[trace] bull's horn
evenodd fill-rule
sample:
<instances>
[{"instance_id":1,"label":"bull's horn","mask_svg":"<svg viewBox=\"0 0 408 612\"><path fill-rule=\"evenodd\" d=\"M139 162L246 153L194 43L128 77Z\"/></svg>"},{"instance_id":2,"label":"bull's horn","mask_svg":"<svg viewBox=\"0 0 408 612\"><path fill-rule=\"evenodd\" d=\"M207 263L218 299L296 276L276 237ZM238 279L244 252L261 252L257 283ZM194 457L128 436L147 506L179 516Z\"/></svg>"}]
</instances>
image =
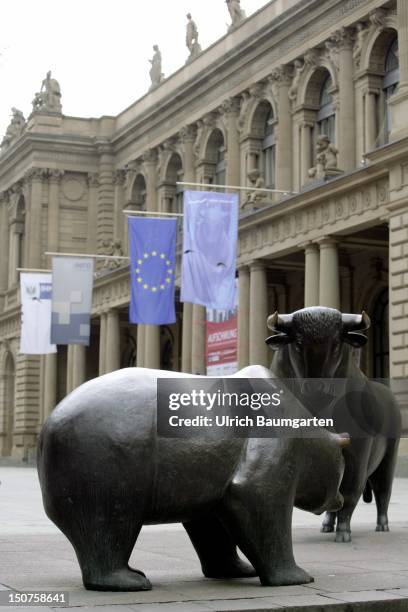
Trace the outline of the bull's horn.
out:
<instances>
[{"instance_id":1,"label":"bull's horn","mask_svg":"<svg viewBox=\"0 0 408 612\"><path fill-rule=\"evenodd\" d=\"M367 313L363 310L361 315L351 314L342 314L343 328L347 331L365 331L370 327L371 323L370 318Z\"/></svg>"},{"instance_id":2,"label":"bull's horn","mask_svg":"<svg viewBox=\"0 0 408 612\"><path fill-rule=\"evenodd\" d=\"M338 443L341 448L345 447L349 445L350 445L351 441L350 437L348 433L340 433L342 434L337 434L335 435L337 443Z\"/></svg>"},{"instance_id":3,"label":"bull's horn","mask_svg":"<svg viewBox=\"0 0 408 612\"><path fill-rule=\"evenodd\" d=\"M276 311L268 317L267 322L267 326L270 330L275 331L288 332L290 328L292 321L292 314L284 315L279 315L278 311Z\"/></svg>"}]
</instances>

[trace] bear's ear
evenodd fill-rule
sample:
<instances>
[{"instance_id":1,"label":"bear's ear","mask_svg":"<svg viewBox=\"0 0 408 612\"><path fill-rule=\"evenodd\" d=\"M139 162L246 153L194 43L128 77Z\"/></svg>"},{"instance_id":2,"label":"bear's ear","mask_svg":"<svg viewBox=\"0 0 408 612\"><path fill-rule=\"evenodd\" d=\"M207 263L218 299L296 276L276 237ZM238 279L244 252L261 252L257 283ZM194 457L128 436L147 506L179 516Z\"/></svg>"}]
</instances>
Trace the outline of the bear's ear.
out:
<instances>
[{"instance_id":1,"label":"bear's ear","mask_svg":"<svg viewBox=\"0 0 408 612\"><path fill-rule=\"evenodd\" d=\"M364 334L357 332L346 332L343 336L343 340L347 343L356 348L360 348L366 344L368 339L367 338Z\"/></svg>"},{"instance_id":2,"label":"bear's ear","mask_svg":"<svg viewBox=\"0 0 408 612\"><path fill-rule=\"evenodd\" d=\"M278 333L269 337L265 340L266 344L270 346L272 350L277 350L282 346L288 344L292 341L290 337L285 333Z\"/></svg>"}]
</instances>

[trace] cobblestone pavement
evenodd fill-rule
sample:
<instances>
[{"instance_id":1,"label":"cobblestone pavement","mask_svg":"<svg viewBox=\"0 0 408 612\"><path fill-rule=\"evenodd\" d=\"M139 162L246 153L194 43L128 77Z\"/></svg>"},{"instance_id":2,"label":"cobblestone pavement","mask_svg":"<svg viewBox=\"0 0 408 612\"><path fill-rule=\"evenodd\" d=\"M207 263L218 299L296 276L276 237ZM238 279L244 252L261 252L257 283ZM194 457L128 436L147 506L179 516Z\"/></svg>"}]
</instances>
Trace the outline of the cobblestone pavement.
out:
<instances>
[{"instance_id":1,"label":"cobblestone pavement","mask_svg":"<svg viewBox=\"0 0 408 612\"><path fill-rule=\"evenodd\" d=\"M324 612L408 610L408 479L396 479L390 507L391 533L375 533L375 505L360 504L353 519L353 540L351 544L335 544L333 534L319 533L321 518L295 509L293 535L295 556L298 563L315 577L315 582L306 586L261 588L257 579L222 581L208 580L203 577L193 549L181 525L144 527L131 558L131 565L145 571L153 584L153 590L145 593L106 593L86 591L82 585L79 568L71 544L45 516L35 468L0 467L0 602L0 612L12 610L28 611L58 609L50 607L11 607L4 604L7 590L69 591L69 611L87 612L91 610L122 612L196 612L250 610L259 612L278 609L303 610Z\"/></svg>"}]
</instances>

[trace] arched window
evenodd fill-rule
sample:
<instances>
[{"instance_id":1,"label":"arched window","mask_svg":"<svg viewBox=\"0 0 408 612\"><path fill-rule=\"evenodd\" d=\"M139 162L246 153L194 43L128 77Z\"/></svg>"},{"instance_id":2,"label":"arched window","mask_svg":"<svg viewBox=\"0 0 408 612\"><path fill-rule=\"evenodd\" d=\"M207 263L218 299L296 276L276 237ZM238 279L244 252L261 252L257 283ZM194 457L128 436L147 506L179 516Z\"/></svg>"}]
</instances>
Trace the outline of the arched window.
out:
<instances>
[{"instance_id":1,"label":"arched window","mask_svg":"<svg viewBox=\"0 0 408 612\"><path fill-rule=\"evenodd\" d=\"M276 144L274 128L274 120L272 108L270 108L265 121L265 135L262 142L263 160L263 169L265 182L265 186L270 189L274 189L275 187L276 150Z\"/></svg>"},{"instance_id":2,"label":"arched window","mask_svg":"<svg viewBox=\"0 0 408 612\"><path fill-rule=\"evenodd\" d=\"M215 171L215 184L225 185L226 179L226 175L225 152L225 148L223 144L222 146L218 148L217 157L217 161Z\"/></svg>"},{"instance_id":3,"label":"arched window","mask_svg":"<svg viewBox=\"0 0 408 612\"><path fill-rule=\"evenodd\" d=\"M331 143L335 144L335 112L331 90L333 85L331 76L328 76L323 83L320 94L319 109L317 115L318 134L323 134L327 135Z\"/></svg>"},{"instance_id":4,"label":"arched window","mask_svg":"<svg viewBox=\"0 0 408 612\"><path fill-rule=\"evenodd\" d=\"M389 142L389 137L391 130L391 117L389 100L396 90L398 86L400 76L399 73L398 38L395 37L388 50L385 61L385 72L383 82L383 89L385 101L384 131L385 142Z\"/></svg>"},{"instance_id":5,"label":"arched window","mask_svg":"<svg viewBox=\"0 0 408 612\"><path fill-rule=\"evenodd\" d=\"M142 174L138 174L134 182L132 190L131 208L135 210L146 210L146 184L144 176Z\"/></svg>"},{"instance_id":6,"label":"arched window","mask_svg":"<svg viewBox=\"0 0 408 612\"><path fill-rule=\"evenodd\" d=\"M388 288L382 291L378 297L374 307L373 318L373 376L376 378L389 378L389 325L388 321L389 307Z\"/></svg>"}]
</instances>

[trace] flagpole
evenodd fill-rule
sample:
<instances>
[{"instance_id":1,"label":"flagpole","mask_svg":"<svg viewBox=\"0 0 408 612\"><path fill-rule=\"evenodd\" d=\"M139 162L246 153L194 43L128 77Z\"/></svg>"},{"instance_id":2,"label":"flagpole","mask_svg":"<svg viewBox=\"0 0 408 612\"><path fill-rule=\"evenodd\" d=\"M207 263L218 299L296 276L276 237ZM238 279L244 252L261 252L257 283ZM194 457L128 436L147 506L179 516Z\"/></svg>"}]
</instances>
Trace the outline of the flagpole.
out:
<instances>
[{"instance_id":1,"label":"flagpole","mask_svg":"<svg viewBox=\"0 0 408 612\"><path fill-rule=\"evenodd\" d=\"M44 269L18 268L16 268L16 271L22 273L51 273L52 271L53 270Z\"/></svg>"},{"instance_id":2,"label":"flagpole","mask_svg":"<svg viewBox=\"0 0 408 612\"><path fill-rule=\"evenodd\" d=\"M196 183L188 182L178 182L177 180L176 185L185 186L198 187L215 188L228 189L242 191L252 191L271 193L278 193L286 195L295 195L299 192L273 189L263 188L250 187L215 184Z\"/></svg>"},{"instance_id":3,"label":"flagpole","mask_svg":"<svg viewBox=\"0 0 408 612\"><path fill-rule=\"evenodd\" d=\"M169 213L161 212L139 211L123 210L122 212L127 215L131 216L132 215L138 215L159 216L172 216L181 217L185 216L181 213Z\"/></svg>"},{"instance_id":4,"label":"flagpole","mask_svg":"<svg viewBox=\"0 0 408 612\"><path fill-rule=\"evenodd\" d=\"M113 256L109 255L89 254L70 253L52 252L45 252L44 254L46 255L60 257L78 257L98 259L119 260L125 260L129 261L131 258L124 256Z\"/></svg>"}]
</instances>

